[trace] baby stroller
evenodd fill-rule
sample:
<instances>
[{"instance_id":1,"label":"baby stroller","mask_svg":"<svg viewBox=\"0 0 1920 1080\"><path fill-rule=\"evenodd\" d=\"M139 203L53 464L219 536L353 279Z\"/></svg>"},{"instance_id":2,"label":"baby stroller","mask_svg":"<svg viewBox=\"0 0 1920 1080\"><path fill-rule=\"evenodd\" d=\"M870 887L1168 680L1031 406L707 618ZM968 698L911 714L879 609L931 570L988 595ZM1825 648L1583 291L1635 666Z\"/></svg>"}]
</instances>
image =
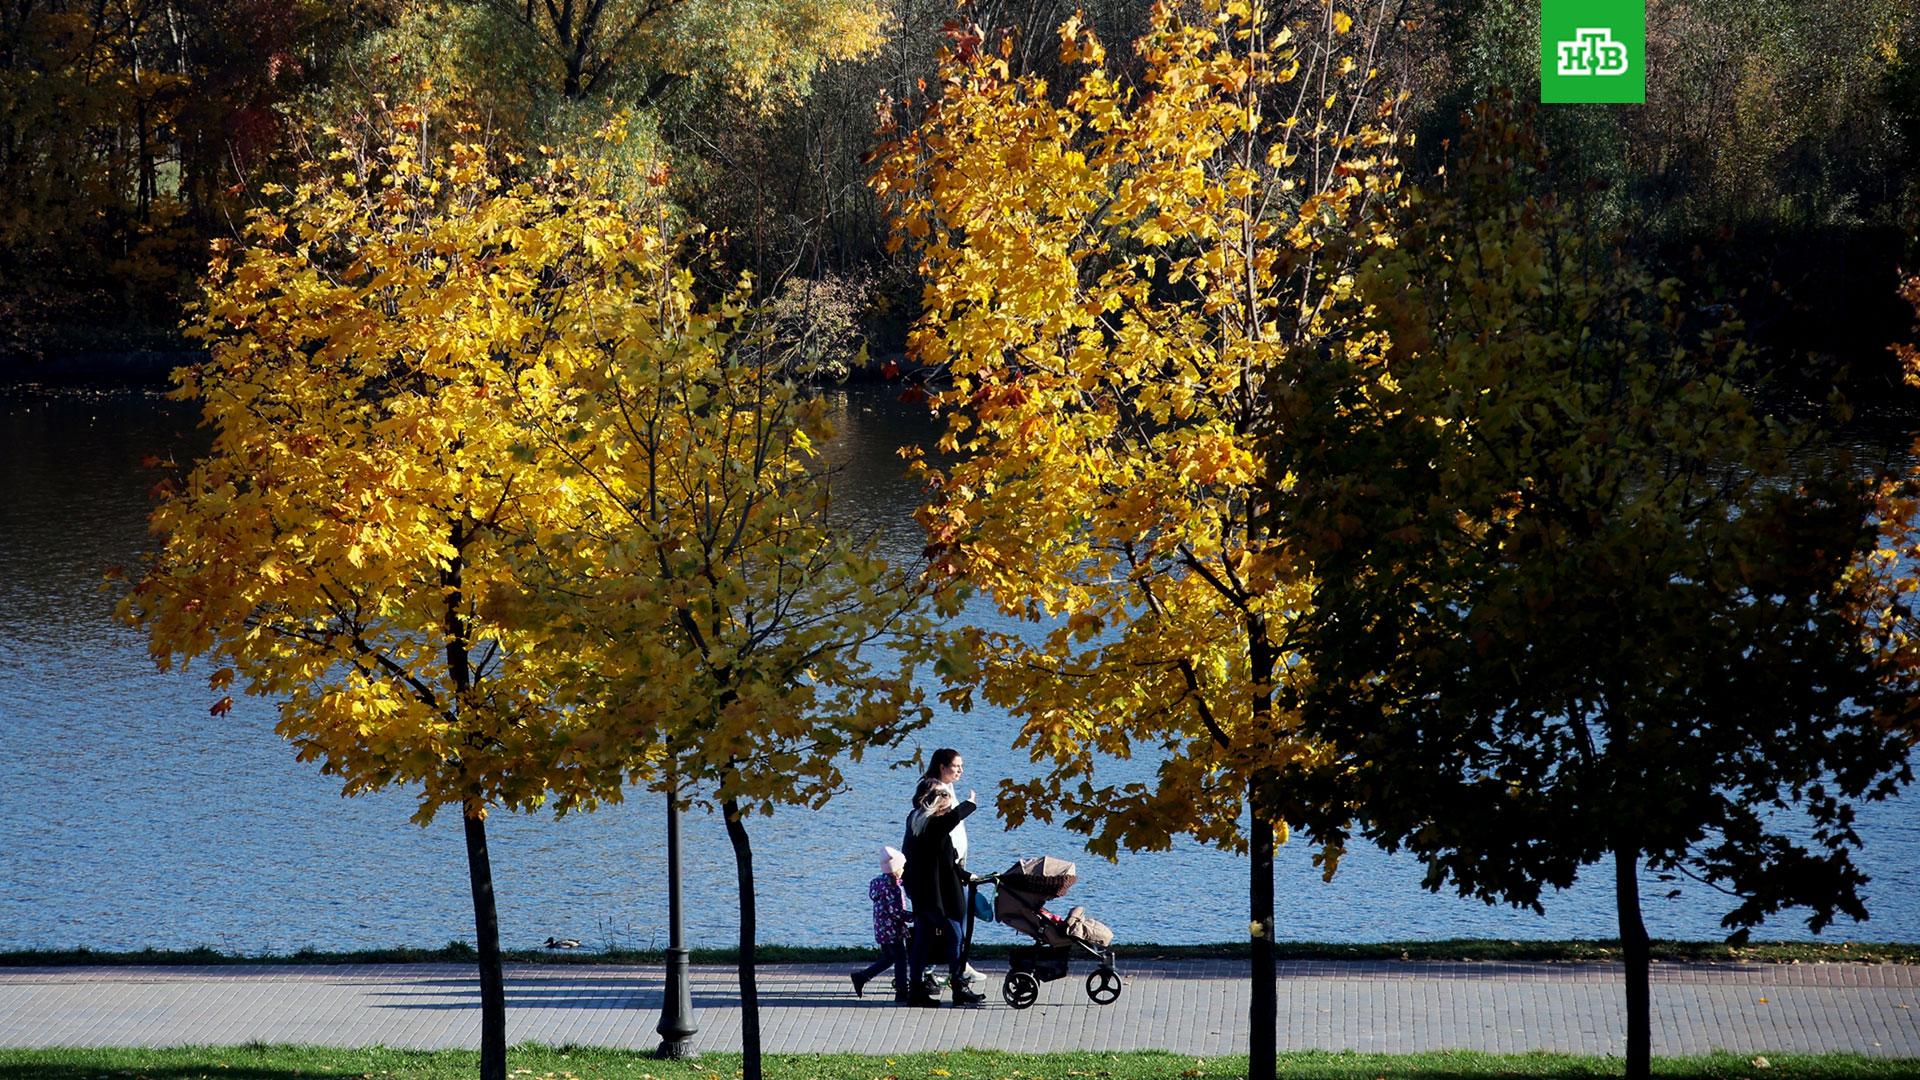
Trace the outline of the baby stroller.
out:
<instances>
[{"instance_id":1,"label":"baby stroller","mask_svg":"<svg viewBox=\"0 0 1920 1080\"><path fill-rule=\"evenodd\" d=\"M1032 938L1035 945L1015 947L1011 952L1009 971L1003 982L1003 997L1010 1007L1024 1010L1036 1001L1040 983L1067 977L1070 959L1080 952L1099 961L1099 966L1086 977L1086 992L1091 1000L1104 1006L1120 996L1122 985L1111 946L1112 932L1105 924L1086 916L1083 907L1073 907L1064 919L1046 910L1045 902L1063 895L1078 880L1074 863L1051 857L1023 859L992 878L995 883L994 920Z\"/></svg>"}]
</instances>

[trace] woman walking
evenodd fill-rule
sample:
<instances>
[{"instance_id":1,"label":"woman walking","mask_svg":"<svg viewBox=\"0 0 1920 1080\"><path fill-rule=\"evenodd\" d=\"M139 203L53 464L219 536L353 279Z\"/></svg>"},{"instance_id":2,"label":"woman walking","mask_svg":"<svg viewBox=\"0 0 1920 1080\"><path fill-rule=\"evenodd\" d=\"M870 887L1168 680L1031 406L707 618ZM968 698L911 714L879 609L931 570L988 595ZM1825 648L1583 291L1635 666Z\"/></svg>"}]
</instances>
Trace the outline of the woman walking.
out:
<instances>
[{"instance_id":1,"label":"woman walking","mask_svg":"<svg viewBox=\"0 0 1920 1080\"><path fill-rule=\"evenodd\" d=\"M923 784L908 822L905 851L907 865L904 884L914 910L913 947L910 954L909 986L912 1004L937 1007L941 1002L926 987L923 976L930 959L946 963L950 971L953 1000L956 1005L975 1005L984 1000L984 995L964 988L964 958L961 952L967 908L966 878L954 849L953 834L977 807L971 791L964 801L956 802L951 788L939 781Z\"/></svg>"},{"instance_id":2,"label":"woman walking","mask_svg":"<svg viewBox=\"0 0 1920 1080\"><path fill-rule=\"evenodd\" d=\"M957 749L943 747L936 750L930 758L928 768L918 782L909 812L921 806L930 789L942 785L952 794L957 794L957 784L964 774L964 763ZM962 819L953 826L951 837L955 860L959 867L963 884L970 876L965 867L969 851L969 838L965 823ZM970 979L978 974L969 972Z\"/></svg>"}]
</instances>

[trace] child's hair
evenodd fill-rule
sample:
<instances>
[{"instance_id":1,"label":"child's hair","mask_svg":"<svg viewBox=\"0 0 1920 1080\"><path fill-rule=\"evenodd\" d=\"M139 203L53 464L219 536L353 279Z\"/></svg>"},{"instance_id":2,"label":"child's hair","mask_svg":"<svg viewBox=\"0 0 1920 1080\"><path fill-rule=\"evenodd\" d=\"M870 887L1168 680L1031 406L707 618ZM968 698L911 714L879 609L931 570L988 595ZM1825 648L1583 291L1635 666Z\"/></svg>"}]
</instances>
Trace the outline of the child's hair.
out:
<instances>
[{"instance_id":1,"label":"child's hair","mask_svg":"<svg viewBox=\"0 0 1920 1080\"><path fill-rule=\"evenodd\" d=\"M932 815L938 815L951 809L956 802L954 794L948 785L936 783L927 786L920 803L921 809Z\"/></svg>"}]
</instances>

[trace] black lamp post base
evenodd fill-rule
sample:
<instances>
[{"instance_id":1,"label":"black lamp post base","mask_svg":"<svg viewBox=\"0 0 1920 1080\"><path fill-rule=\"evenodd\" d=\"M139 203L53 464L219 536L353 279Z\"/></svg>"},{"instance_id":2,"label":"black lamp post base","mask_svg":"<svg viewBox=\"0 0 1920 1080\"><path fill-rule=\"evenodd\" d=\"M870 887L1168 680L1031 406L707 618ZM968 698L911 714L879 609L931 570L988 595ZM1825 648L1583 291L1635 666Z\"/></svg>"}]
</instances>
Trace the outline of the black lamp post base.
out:
<instances>
[{"instance_id":1,"label":"black lamp post base","mask_svg":"<svg viewBox=\"0 0 1920 1080\"><path fill-rule=\"evenodd\" d=\"M690 1038L698 1031L693 1019L688 976L689 950L671 947L665 952L665 984L661 1019L655 1030L664 1038L655 1057L678 1060L695 1057Z\"/></svg>"},{"instance_id":2,"label":"black lamp post base","mask_svg":"<svg viewBox=\"0 0 1920 1080\"><path fill-rule=\"evenodd\" d=\"M662 1015L656 1029L663 1039L654 1056L661 1059L686 1060L696 1056L691 1040L697 1029L692 1008L689 981L689 952L684 946L682 915L680 848L680 816L677 802L669 794L667 829L670 921L669 946L665 951Z\"/></svg>"}]
</instances>

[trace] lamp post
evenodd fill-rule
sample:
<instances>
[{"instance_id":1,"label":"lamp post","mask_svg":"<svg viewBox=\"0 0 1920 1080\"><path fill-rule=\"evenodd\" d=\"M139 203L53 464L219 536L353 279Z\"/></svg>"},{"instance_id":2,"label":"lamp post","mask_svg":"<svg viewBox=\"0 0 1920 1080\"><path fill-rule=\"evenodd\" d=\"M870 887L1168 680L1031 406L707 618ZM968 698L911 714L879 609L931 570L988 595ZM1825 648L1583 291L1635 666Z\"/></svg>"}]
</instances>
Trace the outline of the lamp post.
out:
<instances>
[{"instance_id":1,"label":"lamp post","mask_svg":"<svg viewBox=\"0 0 1920 1080\"><path fill-rule=\"evenodd\" d=\"M688 952L684 946L682 910L682 881L680 857L680 811L677 803L677 779L669 789L667 829L669 895L669 945L666 951L665 980L662 1015L656 1029L663 1038L655 1056L667 1059L687 1059L695 1056L690 1039L698 1031L694 1023L688 981Z\"/></svg>"}]
</instances>

